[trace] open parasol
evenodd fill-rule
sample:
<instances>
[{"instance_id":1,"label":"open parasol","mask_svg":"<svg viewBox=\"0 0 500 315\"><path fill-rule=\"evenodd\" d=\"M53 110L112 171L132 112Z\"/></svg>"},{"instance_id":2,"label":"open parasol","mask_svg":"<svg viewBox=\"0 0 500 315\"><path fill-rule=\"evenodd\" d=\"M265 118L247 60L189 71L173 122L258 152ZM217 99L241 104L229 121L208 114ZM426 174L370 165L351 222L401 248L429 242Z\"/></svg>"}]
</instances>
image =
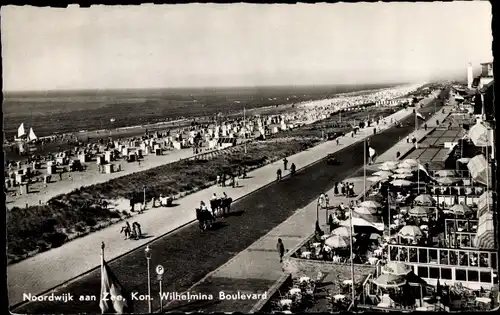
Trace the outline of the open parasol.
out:
<instances>
[{"instance_id":1,"label":"open parasol","mask_svg":"<svg viewBox=\"0 0 500 315\"><path fill-rule=\"evenodd\" d=\"M409 173L401 173L399 174L395 174L391 176L395 179L407 179L413 177L413 174Z\"/></svg>"},{"instance_id":2,"label":"open parasol","mask_svg":"<svg viewBox=\"0 0 500 315\"><path fill-rule=\"evenodd\" d=\"M402 162L404 163L415 166L415 167L419 165L419 162L417 160L413 159L406 159Z\"/></svg>"},{"instance_id":3,"label":"open parasol","mask_svg":"<svg viewBox=\"0 0 500 315\"><path fill-rule=\"evenodd\" d=\"M440 178L436 178L436 181L441 184L444 185L451 185L455 183L456 183L461 180L460 178L452 177L438 177Z\"/></svg>"},{"instance_id":4,"label":"open parasol","mask_svg":"<svg viewBox=\"0 0 500 315\"><path fill-rule=\"evenodd\" d=\"M341 226L333 230L330 234L331 236L336 235L343 237L348 237L351 235L351 231L350 227Z\"/></svg>"},{"instance_id":5,"label":"open parasol","mask_svg":"<svg viewBox=\"0 0 500 315\"><path fill-rule=\"evenodd\" d=\"M394 174L393 173L389 171L378 171L372 174L372 175L376 176L385 177L389 177Z\"/></svg>"},{"instance_id":6,"label":"open parasol","mask_svg":"<svg viewBox=\"0 0 500 315\"><path fill-rule=\"evenodd\" d=\"M381 170L388 171L398 168L397 167L395 164L394 166L386 165L382 164L384 165L380 165L378 168Z\"/></svg>"},{"instance_id":7,"label":"open parasol","mask_svg":"<svg viewBox=\"0 0 500 315\"><path fill-rule=\"evenodd\" d=\"M415 239L415 238L423 236L423 234L420 228L416 226L412 225L406 225L398 232L398 236L408 239Z\"/></svg>"},{"instance_id":8,"label":"open parasol","mask_svg":"<svg viewBox=\"0 0 500 315\"><path fill-rule=\"evenodd\" d=\"M432 211L430 208L428 208L420 206L417 206L410 209L409 208L408 214L411 216L420 217L424 217L429 215Z\"/></svg>"},{"instance_id":9,"label":"open parasol","mask_svg":"<svg viewBox=\"0 0 500 315\"><path fill-rule=\"evenodd\" d=\"M372 208L364 207L357 207L353 209L353 211L359 214L372 215L370 214L376 213L376 209Z\"/></svg>"},{"instance_id":10,"label":"open parasol","mask_svg":"<svg viewBox=\"0 0 500 315\"><path fill-rule=\"evenodd\" d=\"M396 276L405 276L409 274L412 270L413 269L409 266L401 262L395 261L389 261L386 265L382 266L381 272L384 274L388 274Z\"/></svg>"},{"instance_id":11,"label":"open parasol","mask_svg":"<svg viewBox=\"0 0 500 315\"><path fill-rule=\"evenodd\" d=\"M446 210L453 213L456 215L465 215L473 212L465 203L461 202L462 203L456 204L453 206L448 210Z\"/></svg>"},{"instance_id":12,"label":"open parasol","mask_svg":"<svg viewBox=\"0 0 500 315\"><path fill-rule=\"evenodd\" d=\"M400 163L396 161L387 161L383 163L382 164L382 165L386 165L392 167L394 167L398 165Z\"/></svg>"},{"instance_id":13,"label":"open parasol","mask_svg":"<svg viewBox=\"0 0 500 315\"><path fill-rule=\"evenodd\" d=\"M420 194L422 195L418 195L414 200L414 201L416 204L425 205L432 205L435 203L435 199L431 196L428 194Z\"/></svg>"},{"instance_id":14,"label":"open parasol","mask_svg":"<svg viewBox=\"0 0 500 315\"><path fill-rule=\"evenodd\" d=\"M414 165L404 162L403 162L399 164L398 167L399 168L411 169L416 168L416 165Z\"/></svg>"},{"instance_id":15,"label":"open parasol","mask_svg":"<svg viewBox=\"0 0 500 315\"><path fill-rule=\"evenodd\" d=\"M461 158L456 161L463 164L466 164L472 159L468 158Z\"/></svg>"},{"instance_id":16,"label":"open parasol","mask_svg":"<svg viewBox=\"0 0 500 315\"><path fill-rule=\"evenodd\" d=\"M390 182L391 185L396 186L401 186L399 187L405 186L409 186L413 184L413 182L406 180L398 179Z\"/></svg>"},{"instance_id":17,"label":"open parasol","mask_svg":"<svg viewBox=\"0 0 500 315\"><path fill-rule=\"evenodd\" d=\"M406 280L404 276L400 276L389 274L381 274L378 278L373 280L373 283L380 287L385 288L395 288L400 287L406 284Z\"/></svg>"},{"instance_id":18,"label":"open parasol","mask_svg":"<svg viewBox=\"0 0 500 315\"><path fill-rule=\"evenodd\" d=\"M388 177L374 176L369 176L371 177L367 177L366 179L371 182L381 182L388 181L389 179Z\"/></svg>"},{"instance_id":19,"label":"open parasol","mask_svg":"<svg viewBox=\"0 0 500 315\"><path fill-rule=\"evenodd\" d=\"M337 235L333 235L331 236L325 240L325 245L329 246L333 248L344 248L349 247L349 242L345 239L347 238Z\"/></svg>"},{"instance_id":20,"label":"open parasol","mask_svg":"<svg viewBox=\"0 0 500 315\"><path fill-rule=\"evenodd\" d=\"M435 175L441 177L454 177L456 175L455 171L451 170L440 170L436 172L435 171Z\"/></svg>"},{"instance_id":21,"label":"open parasol","mask_svg":"<svg viewBox=\"0 0 500 315\"><path fill-rule=\"evenodd\" d=\"M411 169L407 168L399 168L395 170L394 169L394 173L403 174L412 174L412 173Z\"/></svg>"}]
</instances>

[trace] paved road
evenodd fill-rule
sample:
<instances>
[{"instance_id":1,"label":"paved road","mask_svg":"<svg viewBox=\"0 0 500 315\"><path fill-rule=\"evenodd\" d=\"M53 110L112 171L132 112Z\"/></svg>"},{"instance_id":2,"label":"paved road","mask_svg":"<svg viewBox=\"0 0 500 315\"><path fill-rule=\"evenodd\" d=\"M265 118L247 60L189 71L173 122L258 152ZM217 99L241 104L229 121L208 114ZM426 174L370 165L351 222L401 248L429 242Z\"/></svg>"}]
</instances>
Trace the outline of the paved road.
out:
<instances>
[{"instance_id":1,"label":"paved road","mask_svg":"<svg viewBox=\"0 0 500 315\"><path fill-rule=\"evenodd\" d=\"M341 181L363 164L363 143L357 143L337 153L337 158L342 164L338 166L330 166L323 161L299 172L293 177L266 187L251 194L235 203L232 210L232 216L220 221L213 231L201 232L196 224L192 224L174 234L161 238L150 245L154 253L151 259L151 267L161 263L166 269L164 277L164 292L182 292L199 280L206 274L224 263L275 227L299 209L305 206L318 197L320 192L330 190L336 181ZM112 262L110 266L125 288L132 292L147 294L147 270L143 246L127 255ZM34 302L23 306L15 310L16 313L59 313L100 312L98 302L75 301L66 303L56 302ZM76 298L86 295L100 297L100 275L98 269L69 284L54 290L54 294L71 293ZM414 118L411 116L403 121L404 127L390 129L371 138L372 145L380 154L391 147L400 139L414 130ZM147 303L144 301L134 301L135 312L147 312ZM434 105L419 110L423 115L434 111ZM155 278L153 282L152 296L158 296L157 283ZM158 298L152 302L156 309L159 304ZM95 244L97 249L100 244Z\"/></svg>"}]
</instances>

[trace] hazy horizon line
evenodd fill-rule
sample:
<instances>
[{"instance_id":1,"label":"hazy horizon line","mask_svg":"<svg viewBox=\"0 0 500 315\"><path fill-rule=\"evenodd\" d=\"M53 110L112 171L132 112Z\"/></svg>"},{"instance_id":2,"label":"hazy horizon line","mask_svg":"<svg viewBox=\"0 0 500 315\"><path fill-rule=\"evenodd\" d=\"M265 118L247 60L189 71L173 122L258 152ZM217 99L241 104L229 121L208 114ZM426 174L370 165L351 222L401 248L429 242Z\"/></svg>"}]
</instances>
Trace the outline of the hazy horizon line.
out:
<instances>
[{"instance_id":1,"label":"hazy horizon line","mask_svg":"<svg viewBox=\"0 0 500 315\"><path fill-rule=\"evenodd\" d=\"M189 86L167 87L134 87L112 88L67 88L44 90L3 90L3 94L32 93L71 92L107 91L148 90L208 90L223 89L227 90L234 89L284 88L298 88L305 87L309 88L314 87L327 87L350 86L394 86L401 85L418 84L418 82L391 82L384 83L349 83L327 84L289 84L261 85L221 86Z\"/></svg>"}]
</instances>

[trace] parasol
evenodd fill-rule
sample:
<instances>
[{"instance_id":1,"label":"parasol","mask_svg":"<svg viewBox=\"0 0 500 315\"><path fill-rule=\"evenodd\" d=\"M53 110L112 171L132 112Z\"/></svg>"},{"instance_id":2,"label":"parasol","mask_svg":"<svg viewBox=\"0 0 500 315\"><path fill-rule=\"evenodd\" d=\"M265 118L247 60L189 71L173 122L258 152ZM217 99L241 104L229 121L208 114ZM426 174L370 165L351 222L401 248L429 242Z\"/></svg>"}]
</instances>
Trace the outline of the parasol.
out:
<instances>
[{"instance_id":1,"label":"parasol","mask_svg":"<svg viewBox=\"0 0 500 315\"><path fill-rule=\"evenodd\" d=\"M406 280L404 276L400 276L389 274L381 274L378 278L373 280L373 283L380 287L385 288L395 288L400 287L406 284Z\"/></svg>"},{"instance_id":2,"label":"parasol","mask_svg":"<svg viewBox=\"0 0 500 315\"><path fill-rule=\"evenodd\" d=\"M393 178L398 179L405 179L413 177L413 175L409 173L402 173L400 174L396 174L392 175Z\"/></svg>"},{"instance_id":3,"label":"parasol","mask_svg":"<svg viewBox=\"0 0 500 315\"><path fill-rule=\"evenodd\" d=\"M369 176L371 177L367 177L366 179L371 182L380 182L387 181L388 179L388 177L374 176Z\"/></svg>"},{"instance_id":4,"label":"parasol","mask_svg":"<svg viewBox=\"0 0 500 315\"><path fill-rule=\"evenodd\" d=\"M409 274L412 270L413 269L409 266L401 262L395 261L389 261L386 265L382 266L381 272L384 274L388 274L396 276L405 276Z\"/></svg>"},{"instance_id":5,"label":"parasol","mask_svg":"<svg viewBox=\"0 0 500 315\"><path fill-rule=\"evenodd\" d=\"M409 186L413 184L413 182L407 180L397 179L398 180L394 180L389 183L393 185L394 186Z\"/></svg>"},{"instance_id":6,"label":"parasol","mask_svg":"<svg viewBox=\"0 0 500 315\"><path fill-rule=\"evenodd\" d=\"M448 210L446 210L453 213L456 215L465 215L473 212L465 203L461 202L462 203L456 204L453 206Z\"/></svg>"},{"instance_id":7,"label":"parasol","mask_svg":"<svg viewBox=\"0 0 500 315\"><path fill-rule=\"evenodd\" d=\"M393 173L389 171L378 171L372 174L372 175L376 176L385 177L389 177L394 174Z\"/></svg>"},{"instance_id":8,"label":"parasol","mask_svg":"<svg viewBox=\"0 0 500 315\"><path fill-rule=\"evenodd\" d=\"M378 167L380 170L389 171L397 168L397 166L381 165Z\"/></svg>"},{"instance_id":9,"label":"parasol","mask_svg":"<svg viewBox=\"0 0 500 315\"><path fill-rule=\"evenodd\" d=\"M441 177L454 177L456 175L455 171L451 170L440 170L436 172L435 171L435 175Z\"/></svg>"},{"instance_id":10,"label":"parasol","mask_svg":"<svg viewBox=\"0 0 500 315\"><path fill-rule=\"evenodd\" d=\"M411 208L408 212L408 213L410 216L423 217L427 216L433 211L429 208L428 208L420 206L415 206L417 207Z\"/></svg>"},{"instance_id":11,"label":"parasol","mask_svg":"<svg viewBox=\"0 0 500 315\"><path fill-rule=\"evenodd\" d=\"M336 235L343 237L348 237L351 235L351 231L350 227L341 226L333 230L330 234L331 236Z\"/></svg>"},{"instance_id":12,"label":"parasol","mask_svg":"<svg viewBox=\"0 0 500 315\"><path fill-rule=\"evenodd\" d=\"M416 165L414 165L404 162L400 163L398 166L398 168L402 168L411 169L416 167Z\"/></svg>"},{"instance_id":13,"label":"parasol","mask_svg":"<svg viewBox=\"0 0 500 315\"><path fill-rule=\"evenodd\" d=\"M403 174L412 174L412 171L410 169L406 168L399 168L395 170L394 169L394 173Z\"/></svg>"},{"instance_id":14,"label":"parasol","mask_svg":"<svg viewBox=\"0 0 500 315\"><path fill-rule=\"evenodd\" d=\"M456 161L463 164L467 164L470 160L470 158L461 158Z\"/></svg>"},{"instance_id":15,"label":"parasol","mask_svg":"<svg viewBox=\"0 0 500 315\"><path fill-rule=\"evenodd\" d=\"M414 199L414 201L415 203L423 205L433 205L435 202L434 198L431 196L427 194L422 194L418 196Z\"/></svg>"},{"instance_id":16,"label":"parasol","mask_svg":"<svg viewBox=\"0 0 500 315\"><path fill-rule=\"evenodd\" d=\"M353 211L359 214L372 215L370 214L376 213L376 209L364 207L357 207L353 209Z\"/></svg>"},{"instance_id":17,"label":"parasol","mask_svg":"<svg viewBox=\"0 0 500 315\"><path fill-rule=\"evenodd\" d=\"M398 165L400 163L396 161L387 161L381 164L383 165L390 166L390 167L394 167Z\"/></svg>"},{"instance_id":18,"label":"parasol","mask_svg":"<svg viewBox=\"0 0 500 315\"><path fill-rule=\"evenodd\" d=\"M349 242L345 239L347 238L337 235L333 235L331 236L325 240L325 245L329 246L333 248L342 248L349 247Z\"/></svg>"},{"instance_id":19,"label":"parasol","mask_svg":"<svg viewBox=\"0 0 500 315\"><path fill-rule=\"evenodd\" d=\"M402 162L404 163L415 166L415 167L419 165L419 162L417 160L413 159L406 159Z\"/></svg>"},{"instance_id":20,"label":"parasol","mask_svg":"<svg viewBox=\"0 0 500 315\"><path fill-rule=\"evenodd\" d=\"M444 185L451 185L455 183L456 183L461 180L460 178L452 177L439 177L441 178L436 178L436 181L441 184Z\"/></svg>"},{"instance_id":21,"label":"parasol","mask_svg":"<svg viewBox=\"0 0 500 315\"><path fill-rule=\"evenodd\" d=\"M423 234L419 227L412 225L406 225L398 232L398 236L409 239L415 239L415 238L423 236Z\"/></svg>"}]
</instances>

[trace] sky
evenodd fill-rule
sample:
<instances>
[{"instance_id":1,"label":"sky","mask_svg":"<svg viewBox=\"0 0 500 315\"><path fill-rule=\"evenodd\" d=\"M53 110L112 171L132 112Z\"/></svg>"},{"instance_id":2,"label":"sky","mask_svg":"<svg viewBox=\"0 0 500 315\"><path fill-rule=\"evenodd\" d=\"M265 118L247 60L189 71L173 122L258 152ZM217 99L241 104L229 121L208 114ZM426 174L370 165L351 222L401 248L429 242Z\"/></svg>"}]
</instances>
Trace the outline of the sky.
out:
<instances>
[{"instance_id":1,"label":"sky","mask_svg":"<svg viewBox=\"0 0 500 315\"><path fill-rule=\"evenodd\" d=\"M241 86L351 84L376 83L426 82L438 79L465 77L467 63L471 61L477 73L480 62L492 61L491 8L490 2L469 2L318 4L281 5L225 4L218 5L210 4L121 6L94 6L90 8L49 8L5 6L1 9L1 25L3 85L5 91L41 90Z\"/></svg>"}]
</instances>

